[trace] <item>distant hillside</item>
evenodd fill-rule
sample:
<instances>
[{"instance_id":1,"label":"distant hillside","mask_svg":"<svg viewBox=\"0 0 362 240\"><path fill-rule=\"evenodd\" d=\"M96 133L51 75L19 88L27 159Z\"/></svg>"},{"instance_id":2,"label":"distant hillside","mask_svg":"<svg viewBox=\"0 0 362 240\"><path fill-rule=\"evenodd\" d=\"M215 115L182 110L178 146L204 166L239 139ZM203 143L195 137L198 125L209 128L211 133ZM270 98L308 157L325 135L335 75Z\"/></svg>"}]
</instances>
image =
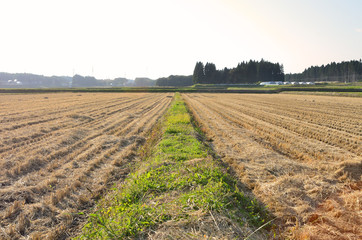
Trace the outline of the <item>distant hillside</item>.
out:
<instances>
[{"instance_id":1,"label":"distant hillside","mask_svg":"<svg viewBox=\"0 0 362 240\"><path fill-rule=\"evenodd\" d=\"M129 79L123 78L116 78L112 80L108 79L96 79L95 77L89 76L74 75L72 79L72 87L119 87L132 86L134 85L134 81Z\"/></svg>"},{"instance_id":2,"label":"distant hillside","mask_svg":"<svg viewBox=\"0 0 362 240\"><path fill-rule=\"evenodd\" d=\"M115 87L134 86L136 81L124 78L106 79L97 79L93 77L89 76L74 75L73 77L65 76L52 76L50 77L46 76L27 73L10 73L0 72L0 88L59 88L82 87ZM148 86L155 85L152 83L146 83L149 82L145 80L141 80L139 84L142 86ZM145 82L145 85L140 83Z\"/></svg>"},{"instance_id":3,"label":"distant hillside","mask_svg":"<svg viewBox=\"0 0 362 240\"><path fill-rule=\"evenodd\" d=\"M51 88L58 87L69 87L72 81L72 77L62 76L53 76L49 77L45 76L26 73L10 73L0 72L0 88L32 88L53 87Z\"/></svg>"}]
</instances>

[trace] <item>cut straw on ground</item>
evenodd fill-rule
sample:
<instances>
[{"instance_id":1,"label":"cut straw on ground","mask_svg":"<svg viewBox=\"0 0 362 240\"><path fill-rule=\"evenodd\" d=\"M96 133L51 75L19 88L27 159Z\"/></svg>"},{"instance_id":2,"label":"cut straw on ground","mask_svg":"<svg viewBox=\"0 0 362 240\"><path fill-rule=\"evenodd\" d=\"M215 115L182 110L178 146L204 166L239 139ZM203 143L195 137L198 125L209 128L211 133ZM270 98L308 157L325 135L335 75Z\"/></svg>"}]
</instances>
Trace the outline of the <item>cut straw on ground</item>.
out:
<instances>
[{"instance_id":1,"label":"cut straw on ground","mask_svg":"<svg viewBox=\"0 0 362 240\"><path fill-rule=\"evenodd\" d=\"M97 212L91 215L83 230L83 234L77 239L122 239L126 238L149 239L209 239L213 237L220 239L240 239L244 238L269 221L266 209L255 200L248 197L241 192L235 179L228 174L226 170L219 161L211 157L210 150L198 139L200 134L195 129L192 124L191 118L184 103L179 94L177 94L162 122L151 136L142 151L145 159L136 167L134 171L119 188L115 189L99 202ZM252 236L256 239L266 239L266 231L260 230ZM158 137L162 138L157 142Z\"/></svg>"}]
</instances>

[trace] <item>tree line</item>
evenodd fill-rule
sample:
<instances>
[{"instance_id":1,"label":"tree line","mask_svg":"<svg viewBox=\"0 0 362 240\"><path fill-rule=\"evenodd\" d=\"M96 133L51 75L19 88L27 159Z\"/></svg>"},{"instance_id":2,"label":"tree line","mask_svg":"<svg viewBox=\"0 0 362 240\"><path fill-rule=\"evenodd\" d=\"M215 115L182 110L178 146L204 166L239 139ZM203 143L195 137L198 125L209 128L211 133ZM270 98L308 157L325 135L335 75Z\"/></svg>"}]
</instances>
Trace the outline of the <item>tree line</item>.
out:
<instances>
[{"instance_id":1,"label":"tree line","mask_svg":"<svg viewBox=\"0 0 362 240\"><path fill-rule=\"evenodd\" d=\"M159 86L188 86L193 85L192 75L188 76L176 75L171 75L168 77L160 78L156 80L156 85Z\"/></svg>"},{"instance_id":2,"label":"tree line","mask_svg":"<svg viewBox=\"0 0 362 240\"><path fill-rule=\"evenodd\" d=\"M50 87L69 87L72 81L72 77L62 76L47 76L25 73L12 73L0 72L0 87L6 87L15 88L13 87L22 88L29 88Z\"/></svg>"},{"instance_id":3,"label":"tree line","mask_svg":"<svg viewBox=\"0 0 362 240\"><path fill-rule=\"evenodd\" d=\"M255 83L265 81L284 81L284 72L283 65L278 63L273 63L266 61L262 59L261 61L255 61L251 60L248 62L242 62L238 64L235 68L225 68L221 70L217 70L214 63L206 63L205 65L201 62L197 62L194 69L193 76L193 83L196 84L246 84Z\"/></svg>"},{"instance_id":4,"label":"tree line","mask_svg":"<svg viewBox=\"0 0 362 240\"><path fill-rule=\"evenodd\" d=\"M96 79L95 77L89 76L74 75L72 79L72 87L150 87L155 86L155 81L151 79L147 78L137 78L133 80L128 79L119 77L112 80L110 79Z\"/></svg>"},{"instance_id":5,"label":"tree line","mask_svg":"<svg viewBox=\"0 0 362 240\"><path fill-rule=\"evenodd\" d=\"M351 82L362 81L362 60L360 59L359 61L355 60L347 61L339 62L341 63L332 62L326 65L318 66L312 66L306 69L302 73L286 74L284 80L292 82L294 81L299 82L304 81L309 82L309 81L313 82L318 81L330 81Z\"/></svg>"}]
</instances>

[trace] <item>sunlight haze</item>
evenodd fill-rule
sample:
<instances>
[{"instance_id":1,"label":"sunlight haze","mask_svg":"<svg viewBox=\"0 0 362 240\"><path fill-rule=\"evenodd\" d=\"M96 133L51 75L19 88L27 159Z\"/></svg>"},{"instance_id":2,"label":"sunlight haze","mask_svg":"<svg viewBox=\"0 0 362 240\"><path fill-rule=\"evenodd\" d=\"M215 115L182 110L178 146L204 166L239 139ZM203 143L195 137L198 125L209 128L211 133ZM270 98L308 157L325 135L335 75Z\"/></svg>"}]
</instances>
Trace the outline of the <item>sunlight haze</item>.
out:
<instances>
[{"instance_id":1,"label":"sunlight haze","mask_svg":"<svg viewBox=\"0 0 362 240\"><path fill-rule=\"evenodd\" d=\"M272 62L278 62L284 65L285 73L301 72L310 66L362 58L362 1L354 0L342 1L332 0L308 1L226 0L188 0L172 1L160 0L148 1L144 0L122 1L109 0L103 1L64 0L60 1L38 0L5 0L0 2L0 27L1 31L0 46L0 72L22 73L23 72L47 75L72 76L76 74L96 76L96 78L137 77L148 77L154 79L171 75L191 75L196 61L213 62L218 69L235 66L242 61L265 59Z\"/></svg>"}]
</instances>

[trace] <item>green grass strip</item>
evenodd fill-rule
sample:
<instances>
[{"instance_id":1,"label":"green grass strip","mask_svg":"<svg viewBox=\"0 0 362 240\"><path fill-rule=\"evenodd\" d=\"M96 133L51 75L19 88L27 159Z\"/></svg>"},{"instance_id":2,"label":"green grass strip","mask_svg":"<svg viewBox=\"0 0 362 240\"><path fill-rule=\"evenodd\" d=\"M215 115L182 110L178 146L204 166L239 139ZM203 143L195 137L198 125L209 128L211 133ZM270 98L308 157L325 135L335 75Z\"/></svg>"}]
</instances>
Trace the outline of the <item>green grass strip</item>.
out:
<instances>
[{"instance_id":1,"label":"green grass strip","mask_svg":"<svg viewBox=\"0 0 362 240\"><path fill-rule=\"evenodd\" d=\"M161 126L162 138L152 149L149 155L127 179L120 189L114 189L104 200L100 201L97 212L91 215L88 222L83 229L83 234L77 239L110 239L141 238L167 221L192 221L193 216L196 211L209 212L220 214L224 213L235 222L242 226L246 222L256 228L264 224L267 220L267 215L265 209L253 199L247 197L237 188L237 183L227 172L218 161L213 159L208 152L208 148L196 138L198 134L192 125L191 118L180 95L176 94Z\"/></svg>"}]
</instances>

